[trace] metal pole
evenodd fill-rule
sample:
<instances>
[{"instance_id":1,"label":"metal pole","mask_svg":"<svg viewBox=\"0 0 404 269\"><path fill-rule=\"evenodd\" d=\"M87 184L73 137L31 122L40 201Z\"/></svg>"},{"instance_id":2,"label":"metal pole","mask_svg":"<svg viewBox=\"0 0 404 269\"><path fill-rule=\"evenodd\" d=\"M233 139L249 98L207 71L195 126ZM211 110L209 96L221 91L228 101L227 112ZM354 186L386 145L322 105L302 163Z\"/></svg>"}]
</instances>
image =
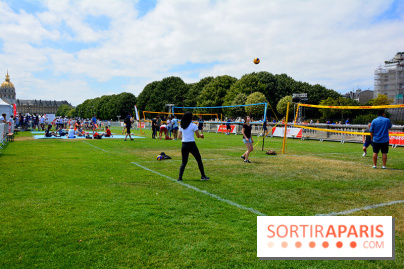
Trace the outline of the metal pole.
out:
<instances>
[{"instance_id":1,"label":"metal pole","mask_svg":"<svg viewBox=\"0 0 404 269\"><path fill-rule=\"evenodd\" d=\"M286 143L287 129L288 118L289 108L289 104L290 104L288 101L287 110L285 123L284 136L282 148L282 154L284 154L285 150Z\"/></svg>"}]
</instances>

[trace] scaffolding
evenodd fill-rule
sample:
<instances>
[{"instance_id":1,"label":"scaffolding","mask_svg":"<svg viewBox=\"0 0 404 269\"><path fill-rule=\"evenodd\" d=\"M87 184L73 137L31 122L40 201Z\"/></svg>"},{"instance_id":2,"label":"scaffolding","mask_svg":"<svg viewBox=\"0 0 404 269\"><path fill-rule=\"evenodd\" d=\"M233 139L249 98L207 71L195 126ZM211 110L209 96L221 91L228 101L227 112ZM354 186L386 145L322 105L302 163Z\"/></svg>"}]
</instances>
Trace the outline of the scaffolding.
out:
<instances>
[{"instance_id":1,"label":"scaffolding","mask_svg":"<svg viewBox=\"0 0 404 269\"><path fill-rule=\"evenodd\" d=\"M384 66L380 66L375 70L374 77L374 81L375 91L374 96L377 97L379 93L385 95L389 98L394 100L392 104L404 104L404 52L398 52L393 59L384 62ZM399 120L404 120L404 112L402 108L397 110L388 110L391 114L392 119Z\"/></svg>"}]
</instances>

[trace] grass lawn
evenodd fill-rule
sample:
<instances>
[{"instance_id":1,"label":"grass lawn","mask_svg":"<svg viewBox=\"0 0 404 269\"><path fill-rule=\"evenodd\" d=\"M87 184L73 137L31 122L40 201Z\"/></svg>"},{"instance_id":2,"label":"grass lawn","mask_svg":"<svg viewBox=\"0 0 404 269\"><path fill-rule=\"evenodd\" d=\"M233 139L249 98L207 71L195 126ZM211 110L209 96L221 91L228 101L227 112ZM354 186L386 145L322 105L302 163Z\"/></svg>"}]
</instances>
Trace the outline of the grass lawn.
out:
<instances>
[{"instance_id":1,"label":"grass lawn","mask_svg":"<svg viewBox=\"0 0 404 269\"><path fill-rule=\"evenodd\" d=\"M259 268L404 268L404 203L358 211L350 215L362 216L395 216L395 261L261 261L257 258L256 211L271 216L309 216L339 212L392 201L404 200L404 148L390 149L387 170L372 169L372 157L362 157L362 144L292 140L288 140L287 154L268 157L261 149L262 141L251 155L251 164L244 163L239 156L246 150L240 135L206 134L206 138L196 140L210 181L201 181L197 164L191 155L185 171L183 185L176 182L181 161L181 141L153 140L147 130L144 138L126 142L122 139L80 140L33 139L30 132L21 132L0 153L1 174L0 183L0 268ZM264 147L279 152L283 141L279 138L266 138ZM172 160L156 161L156 157L163 150ZM111 130L120 134L120 129Z\"/></svg>"}]
</instances>

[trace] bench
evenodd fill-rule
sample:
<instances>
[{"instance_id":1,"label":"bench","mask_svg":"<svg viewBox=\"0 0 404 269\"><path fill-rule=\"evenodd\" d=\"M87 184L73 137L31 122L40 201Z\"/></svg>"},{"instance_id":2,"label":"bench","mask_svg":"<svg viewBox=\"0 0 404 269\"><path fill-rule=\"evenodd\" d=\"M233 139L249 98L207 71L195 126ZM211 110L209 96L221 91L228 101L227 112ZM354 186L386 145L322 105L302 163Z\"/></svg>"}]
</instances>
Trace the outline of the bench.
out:
<instances>
[{"instance_id":1,"label":"bench","mask_svg":"<svg viewBox=\"0 0 404 269\"><path fill-rule=\"evenodd\" d=\"M7 141L14 141L14 133L8 133L7 136Z\"/></svg>"}]
</instances>

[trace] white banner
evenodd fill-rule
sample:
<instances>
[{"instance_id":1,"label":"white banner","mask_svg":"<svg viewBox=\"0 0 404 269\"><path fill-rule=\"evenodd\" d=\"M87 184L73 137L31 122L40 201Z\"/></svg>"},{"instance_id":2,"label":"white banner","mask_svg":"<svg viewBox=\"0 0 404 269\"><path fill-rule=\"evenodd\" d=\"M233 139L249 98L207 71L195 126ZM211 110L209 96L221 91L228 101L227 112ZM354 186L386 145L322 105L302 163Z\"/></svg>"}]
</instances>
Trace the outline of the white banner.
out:
<instances>
[{"instance_id":1,"label":"white banner","mask_svg":"<svg viewBox=\"0 0 404 269\"><path fill-rule=\"evenodd\" d=\"M394 259L395 248L394 241L394 219L390 216L257 216L257 256L261 259L329 259L335 260L340 259Z\"/></svg>"},{"instance_id":2,"label":"white banner","mask_svg":"<svg viewBox=\"0 0 404 269\"><path fill-rule=\"evenodd\" d=\"M291 137L302 138L302 128L287 128L287 137ZM280 137L284 137L284 132L285 128L283 127L276 127L272 129L272 132L273 136Z\"/></svg>"},{"instance_id":3,"label":"white banner","mask_svg":"<svg viewBox=\"0 0 404 269\"><path fill-rule=\"evenodd\" d=\"M8 128L8 124L2 123L0 123L0 141L4 140L4 139L6 136Z\"/></svg>"}]
</instances>

